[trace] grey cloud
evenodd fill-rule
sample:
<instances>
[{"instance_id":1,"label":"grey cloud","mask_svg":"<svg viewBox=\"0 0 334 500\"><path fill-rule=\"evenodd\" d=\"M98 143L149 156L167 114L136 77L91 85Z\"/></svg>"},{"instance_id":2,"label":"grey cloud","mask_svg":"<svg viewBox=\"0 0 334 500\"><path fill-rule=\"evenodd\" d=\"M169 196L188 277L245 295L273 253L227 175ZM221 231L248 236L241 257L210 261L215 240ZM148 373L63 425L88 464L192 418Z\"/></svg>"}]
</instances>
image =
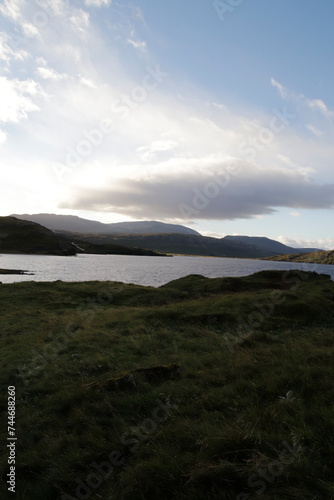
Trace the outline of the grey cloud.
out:
<instances>
[{"instance_id":1,"label":"grey cloud","mask_svg":"<svg viewBox=\"0 0 334 500\"><path fill-rule=\"evenodd\" d=\"M233 220L241 218L252 218L273 213L280 207L288 207L296 209L331 209L334 205L334 184L318 185L304 173L281 168L263 169L248 164L230 165L225 164L218 168L215 164L203 169L196 169L192 172L188 170L166 173L153 172L149 177L135 180L122 180L102 189L84 189L74 194L71 201L64 201L60 207L91 211L107 211L127 215L135 218L177 219Z\"/></svg>"}]
</instances>

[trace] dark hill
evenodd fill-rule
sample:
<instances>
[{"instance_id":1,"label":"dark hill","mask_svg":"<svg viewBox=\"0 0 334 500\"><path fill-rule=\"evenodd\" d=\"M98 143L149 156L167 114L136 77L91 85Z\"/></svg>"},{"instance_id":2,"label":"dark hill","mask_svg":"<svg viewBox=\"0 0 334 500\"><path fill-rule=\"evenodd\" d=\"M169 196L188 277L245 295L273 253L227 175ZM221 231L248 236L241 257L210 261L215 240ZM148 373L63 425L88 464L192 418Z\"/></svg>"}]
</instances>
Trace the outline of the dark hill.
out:
<instances>
[{"instance_id":1,"label":"dark hill","mask_svg":"<svg viewBox=\"0 0 334 500\"><path fill-rule=\"evenodd\" d=\"M220 239L188 234L161 234L147 235L141 234L115 235L99 234L101 235L60 232L58 233L76 242L81 241L80 245L84 242L91 244L106 245L116 244L131 247L139 247L154 250L160 252L177 254L222 257L255 258L277 255L277 252L267 250L253 243L246 243L237 240L225 238ZM290 251L290 246L285 248Z\"/></svg>"},{"instance_id":2,"label":"dark hill","mask_svg":"<svg viewBox=\"0 0 334 500\"><path fill-rule=\"evenodd\" d=\"M75 247L65 238L60 235L57 235L50 230L38 224L28 221L20 220L14 217L0 217L0 253L13 253L36 254L63 255L76 255Z\"/></svg>"},{"instance_id":3,"label":"dark hill","mask_svg":"<svg viewBox=\"0 0 334 500\"><path fill-rule=\"evenodd\" d=\"M145 255L152 256L161 255L153 251L135 247L128 248L123 245L115 243L101 245L91 242L83 241L56 233L36 223L15 218L16 217L0 217L0 253L40 254L57 255L75 255L78 253L107 254L134 255Z\"/></svg>"},{"instance_id":4,"label":"dark hill","mask_svg":"<svg viewBox=\"0 0 334 500\"><path fill-rule=\"evenodd\" d=\"M262 248L266 252L271 252L272 254L281 255L287 253L291 254L306 253L314 251L318 251L320 249L306 248L294 248L283 244L275 240L270 239L265 237L237 236L227 236L224 238L232 241L236 241L247 244L252 245L256 245Z\"/></svg>"}]
</instances>

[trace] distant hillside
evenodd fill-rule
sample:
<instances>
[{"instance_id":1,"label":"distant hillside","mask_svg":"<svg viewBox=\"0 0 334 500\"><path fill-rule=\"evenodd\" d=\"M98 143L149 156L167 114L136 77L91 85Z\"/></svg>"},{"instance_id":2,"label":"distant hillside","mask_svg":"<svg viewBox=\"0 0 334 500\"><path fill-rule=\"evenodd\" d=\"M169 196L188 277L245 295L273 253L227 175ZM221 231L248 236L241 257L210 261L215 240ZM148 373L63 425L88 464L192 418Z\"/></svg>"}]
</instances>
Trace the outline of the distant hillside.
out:
<instances>
[{"instance_id":1,"label":"distant hillside","mask_svg":"<svg viewBox=\"0 0 334 500\"><path fill-rule=\"evenodd\" d=\"M201 235L198 232L182 225L168 224L156 221L142 221L111 223L108 224L81 218L76 216L48 214L33 214L35 215L24 214L20 215L14 214L13 216L19 219L27 220L38 223L52 230L67 231L80 233L101 234L150 234L173 233Z\"/></svg>"},{"instance_id":2,"label":"distant hillside","mask_svg":"<svg viewBox=\"0 0 334 500\"><path fill-rule=\"evenodd\" d=\"M57 235L50 230L38 224L28 221L20 220L14 217L0 217L0 253L13 253L36 254L65 255L76 255L75 247L65 238L60 235Z\"/></svg>"},{"instance_id":3,"label":"distant hillside","mask_svg":"<svg viewBox=\"0 0 334 500\"><path fill-rule=\"evenodd\" d=\"M152 251L177 254L209 256L247 258L259 258L276 256L286 254L297 254L320 249L297 249L264 237L236 236L228 236L221 238L206 237L191 229L181 225L167 224L155 221L148 221L126 222L107 224L74 216L47 214L40 214L30 215L26 214L14 216L20 219L25 219L42 225L81 247L87 253L136 253L135 251L127 252L125 247L146 249L139 254ZM114 247L119 244L119 248Z\"/></svg>"},{"instance_id":4,"label":"distant hillside","mask_svg":"<svg viewBox=\"0 0 334 500\"><path fill-rule=\"evenodd\" d=\"M266 252L270 252L274 254L282 254L287 253L292 254L307 253L322 250L317 248L294 248L283 244L275 240L264 237L237 236L236 236L227 236L224 238L232 241L236 241L248 244L256 245L262 248Z\"/></svg>"},{"instance_id":5,"label":"distant hillside","mask_svg":"<svg viewBox=\"0 0 334 500\"><path fill-rule=\"evenodd\" d=\"M143 255L152 256L161 255L154 251L140 248L128 248L123 245L115 243L101 245L86 241L76 240L56 233L34 222L21 220L14 217L0 217L0 253L40 254L49 255L75 255L79 253L104 254L135 255Z\"/></svg>"},{"instance_id":6,"label":"distant hillside","mask_svg":"<svg viewBox=\"0 0 334 500\"><path fill-rule=\"evenodd\" d=\"M73 245L75 246L78 253L96 254L113 255L135 255L142 256L140 255L151 256L166 256L166 254L149 249L139 248L136 246L130 247L118 244L108 243L103 244L91 242L75 238L70 238L69 239L65 232L63 237L67 237L67 239L73 240Z\"/></svg>"},{"instance_id":7,"label":"distant hillside","mask_svg":"<svg viewBox=\"0 0 334 500\"><path fill-rule=\"evenodd\" d=\"M237 239L229 238L216 238L185 234L166 234L144 235L108 235L84 234L63 232L59 232L62 236L66 236L73 241L78 242L78 240L92 244L104 245L117 244L129 247L139 247L167 253L206 256L248 258L258 258L276 255L279 253L264 249L260 246L253 243L245 243ZM289 251L291 247L281 246Z\"/></svg>"},{"instance_id":8,"label":"distant hillside","mask_svg":"<svg viewBox=\"0 0 334 500\"><path fill-rule=\"evenodd\" d=\"M309 263L324 264L334 265L334 250L330 251L319 251L308 253L303 253L291 255L281 255L272 257L268 257L264 260L280 261L293 262Z\"/></svg>"}]
</instances>

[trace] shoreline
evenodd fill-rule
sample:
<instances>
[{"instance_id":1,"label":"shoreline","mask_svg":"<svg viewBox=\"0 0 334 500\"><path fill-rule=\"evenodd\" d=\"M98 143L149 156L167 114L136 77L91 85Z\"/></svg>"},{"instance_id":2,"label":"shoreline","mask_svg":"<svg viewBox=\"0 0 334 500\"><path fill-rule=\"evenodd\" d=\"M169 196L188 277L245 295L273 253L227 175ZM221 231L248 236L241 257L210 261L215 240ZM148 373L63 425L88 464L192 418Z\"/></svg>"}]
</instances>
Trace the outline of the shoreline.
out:
<instances>
[{"instance_id":1,"label":"shoreline","mask_svg":"<svg viewBox=\"0 0 334 500\"><path fill-rule=\"evenodd\" d=\"M35 274L31 272L26 270L7 269L1 269L0 267L0 275L9 275L13 274L20 275L33 275Z\"/></svg>"}]
</instances>

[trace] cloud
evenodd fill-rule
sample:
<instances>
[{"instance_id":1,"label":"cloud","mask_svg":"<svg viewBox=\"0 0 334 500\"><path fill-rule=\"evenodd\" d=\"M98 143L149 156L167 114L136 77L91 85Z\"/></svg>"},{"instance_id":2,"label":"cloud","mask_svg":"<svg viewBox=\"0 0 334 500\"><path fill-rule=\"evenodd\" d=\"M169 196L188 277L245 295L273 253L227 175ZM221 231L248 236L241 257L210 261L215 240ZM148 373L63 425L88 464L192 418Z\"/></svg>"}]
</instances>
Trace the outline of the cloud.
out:
<instances>
[{"instance_id":1,"label":"cloud","mask_svg":"<svg viewBox=\"0 0 334 500\"><path fill-rule=\"evenodd\" d=\"M219 220L251 219L258 216L272 214L280 207L288 207L296 209L309 209L332 208L334 204L334 184L318 185L303 173L280 168L263 168L244 162L238 162L236 171L236 163L212 161L204 165L204 160L176 160L155 166L137 178L113 180L108 187L91 189L87 187L71 192L71 198L61 204L61 208L96 211L107 211L122 214L136 218L177 219L190 220L194 219Z\"/></svg>"},{"instance_id":2,"label":"cloud","mask_svg":"<svg viewBox=\"0 0 334 500\"><path fill-rule=\"evenodd\" d=\"M6 141L7 137L5 132L4 131L0 129L0 144L2 144Z\"/></svg>"},{"instance_id":3,"label":"cloud","mask_svg":"<svg viewBox=\"0 0 334 500\"><path fill-rule=\"evenodd\" d=\"M70 17L70 21L75 32L79 33L80 34L85 34L87 29L89 26L89 13L81 9L77 9L74 14Z\"/></svg>"},{"instance_id":4,"label":"cloud","mask_svg":"<svg viewBox=\"0 0 334 500\"><path fill-rule=\"evenodd\" d=\"M0 101L0 122L5 123L17 123L21 120L27 118L29 113L40 109L37 103L38 98L44 95L43 91L39 84L33 80L20 80L16 79L10 80L5 77L0 77L0 95L5 96L5 98Z\"/></svg>"},{"instance_id":5,"label":"cloud","mask_svg":"<svg viewBox=\"0 0 334 500\"><path fill-rule=\"evenodd\" d=\"M47 80L53 80L57 81L68 78L67 77L67 75L58 73L54 69L47 67L38 67L36 71L37 73L42 79Z\"/></svg>"},{"instance_id":6,"label":"cloud","mask_svg":"<svg viewBox=\"0 0 334 500\"><path fill-rule=\"evenodd\" d=\"M39 36L39 29L34 24L30 23L23 22L21 26L23 31L23 34L28 38L30 38Z\"/></svg>"},{"instance_id":7,"label":"cloud","mask_svg":"<svg viewBox=\"0 0 334 500\"><path fill-rule=\"evenodd\" d=\"M319 136L323 135L323 132L314 126L312 125L306 125L306 127L311 133L317 137L321 137Z\"/></svg>"},{"instance_id":8,"label":"cloud","mask_svg":"<svg viewBox=\"0 0 334 500\"><path fill-rule=\"evenodd\" d=\"M91 79L83 77L80 76L79 79L80 83L85 86L89 88L94 90L98 89L98 87Z\"/></svg>"},{"instance_id":9,"label":"cloud","mask_svg":"<svg viewBox=\"0 0 334 500\"><path fill-rule=\"evenodd\" d=\"M19 20L21 16L21 11L24 4L24 0L4 0L4 1L0 6L0 14L11 19L15 21Z\"/></svg>"},{"instance_id":10,"label":"cloud","mask_svg":"<svg viewBox=\"0 0 334 500\"><path fill-rule=\"evenodd\" d=\"M45 14L49 17L60 16L64 14L69 7L70 9L70 4L71 0L36 0L36 13L41 15Z\"/></svg>"},{"instance_id":11,"label":"cloud","mask_svg":"<svg viewBox=\"0 0 334 500\"><path fill-rule=\"evenodd\" d=\"M309 239L305 240L297 236L294 238L290 238L284 235L277 236L272 238L286 245L295 248L317 248L325 250L334 250L334 238L318 239Z\"/></svg>"},{"instance_id":12,"label":"cloud","mask_svg":"<svg viewBox=\"0 0 334 500\"><path fill-rule=\"evenodd\" d=\"M143 52L146 52L147 48L147 45L145 41L138 40L134 40L129 38L127 41L127 43L134 47L134 48Z\"/></svg>"},{"instance_id":13,"label":"cloud","mask_svg":"<svg viewBox=\"0 0 334 500\"><path fill-rule=\"evenodd\" d=\"M289 90L276 80L273 78L271 78L271 85L277 89L280 96L284 99L293 101L300 102L309 109L313 111L320 112L324 117L329 118L334 117L334 112L330 110L322 99L308 99L305 95L301 94L296 94Z\"/></svg>"},{"instance_id":14,"label":"cloud","mask_svg":"<svg viewBox=\"0 0 334 500\"><path fill-rule=\"evenodd\" d=\"M5 33L0 33L0 60L4 63L7 68L11 60L22 61L28 57L28 52L16 48L15 50L10 46L11 40L9 35Z\"/></svg>"},{"instance_id":15,"label":"cloud","mask_svg":"<svg viewBox=\"0 0 334 500\"><path fill-rule=\"evenodd\" d=\"M149 146L145 146L137 148L137 152L139 152L141 156L142 160L147 161L154 159L157 155L157 153L164 152L169 152L177 147L178 143L172 140L168 139L161 140L155 141Z\"/></svg>"},{"instance_id":16,"label":"cloud","mask_svg":"<svg viewBox=\"0 0 334 500\"><path fill-rule=\"evenodd\" d=\"M334 112L330 111L326 104L320 99L315 99L311 100L309 99L305 99L305 101L308 107L312 110L313 110L317 111L321 113L326 117L334 117Z\"/></svg>"},{"instance_id":17,"label":"cloud","mask_svg":"<svg viewBox=\"0 0 334 500\"><path fill-rule=\"evenodd\" d=\"M142 11L138 6L133 6L132 12L132 16L135 20L139 20L144 26L147 26L146 23L143 12Z\"/></svg>"},{"instance_id":18,"label":"cloud","mask_svg":"<svg viewBox=\"0 0 334 500\"><path fill-rule=\"evenodd\" d=\"M96 7L108 6L111 4L111 0L85 0L85 5L89 7L91 6Z\"/></svg>"},{"instance_id":19,"label":"cloud","mask_svg":"<svg viewBox=\"0 0 334 500\"><path fill-rule=\"evenodd\" d=\"M242 115L216 97L200 99L201 93L178 82L171 68L158 65L154 54L148 55L143 33L150 34L141 11L131 4L104 0L87 0L81 3L61 0L2 0L1 7L17 33L26 34L21 46L15 49L6 35L0 35L0 57L7 76L0 79L0 120L11 125L3 128L2 140L7 139L2 148L1 162L15 173L15 179L23 176L29 164L29 178L24 176L24 185L33 189L36 179L41 179L40 190L54 200L44 207L56 207L60 199L63 206L95 211L102 210L137 218L185 219L179 205L189 205L192 219L218 219L252 218L272 213L281 205L295 210L305 206L331 205L331 188L317 184L298 165L314 166L322 180L324 167L332 175L333 148L324 134L321 143L310 135L305 128L307 122L326 129L312 117L296 128L297 118L287 124L285 103L278 111L284 120L279 132L271 133L273 111L252 113L247 108ZM237 176L231 176L231 183L200 209L194 207L194 197L198 196L226 166L226 158L242 158L243 171ZM78 167L71 169L61 185L52 167L56 162L66 165L68 151L79 151L88 140L90 153L79 157ZM293 94L276 80L272 79L272 86L288 99ZM318 113L317 119L324 121L320 103L313 103L313 109L306 105L307 114ZM113 123L113 132L101 135L100 126L106 118ZM255 158L249 159L247 151L254 142ZM105 10L92 12L89 8L102 8L110 5L110 16ZM152 72L158 74L157 86L151 76ZM45 173L45 179L36 168L37 163ZM34 20L46 21L42 26L37 26ZM44 16L33 17L37 12L45 12ZM7 210L6 200L2 199L2 206ZM160 72L171 77L159 77ZM241 144L248 146L240 152ZM19 137L20 149L15 145Z\"/></svg>"},{"instance_id":20,"label":"cloud","mask_svg":"<svg viewBox=\"0 0 334 500\"><path fill-rule=\"evenodd\" d=\"M271 78L271 85L277 89L281 97L285 99L288 95L288 92L286 88L281 84L273 78Z\"/></svg>"},{"instance_id":21,"label":"cloud","mask_svg":"<svg viewBox=\"0 0 334 500\"><path fill-rule=\"evenodd\" d=\"M294 217L300 217L301 215L301 213L297 211L292 211L291 213L290 211L290 215Z\"/></svg>"},{"instance_id":22,"label":"cloud","mask_svg":"<svg viewBox=\"0 0 334 500\"><path fill-rule=\"evenodd\" d=\"M278 154L277 156L281 161L287 165L288 165L292 167L297 167L297 165L290 158L285 156L281 154Z\"/></svg>"}]
</instances>

